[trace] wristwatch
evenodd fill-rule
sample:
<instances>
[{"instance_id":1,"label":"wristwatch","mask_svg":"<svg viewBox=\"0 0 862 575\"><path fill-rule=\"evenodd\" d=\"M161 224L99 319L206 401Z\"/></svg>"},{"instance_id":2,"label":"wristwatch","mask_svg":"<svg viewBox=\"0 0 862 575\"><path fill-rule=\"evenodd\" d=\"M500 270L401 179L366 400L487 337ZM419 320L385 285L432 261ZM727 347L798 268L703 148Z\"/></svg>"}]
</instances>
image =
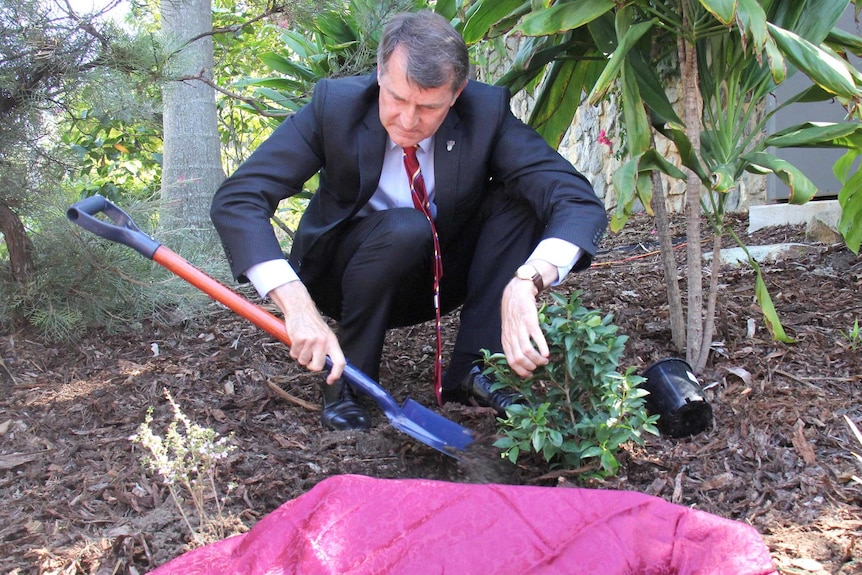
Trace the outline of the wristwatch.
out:
<instances>
[{"instance_id":1,"label":"wristwatch","mask_svg":"<svg viewBox=\"0 0 862 575\"><path fill-rule=\"evenodd\" d=\"M525 264L519 267L516 271L515 277L519 279L528 280L532 281L540 294L544 289L543 278L537 269L533 265Z\"/></svg>"}]
</instances>

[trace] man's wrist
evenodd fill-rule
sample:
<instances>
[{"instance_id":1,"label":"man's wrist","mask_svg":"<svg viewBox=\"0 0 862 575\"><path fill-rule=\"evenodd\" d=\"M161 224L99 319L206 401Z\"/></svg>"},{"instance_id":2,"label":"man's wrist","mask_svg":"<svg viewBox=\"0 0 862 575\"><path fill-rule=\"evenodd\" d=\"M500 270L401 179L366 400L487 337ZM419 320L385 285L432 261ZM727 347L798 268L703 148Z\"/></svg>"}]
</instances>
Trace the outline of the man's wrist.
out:
<instances>
[{"instance_id":1,"label":"man's wrist","mask_svg":"<svg viewBox=\"0 0 862 575\"><path fill-rule=\"evenodd\" d=\"M529 260L517 269L514 278L520 281L529 281L533 284L537 291L537 295L541 293L548 287L557 283L559 271L557 267L553 264L547 261L533 258Z\"/></svg>"},{"instance_id":2,"label":"man's wrist","mask_svg":"<svg viewBox=\"0 0 862 575\"><path fill-rule=\"evenodd\" d=\"M538 295L544 290L545 286L543 278L539 270L535 266L530 263L526 263L517 268L515 276L518 280L531 281L536 288Z\"/></svg>"},{"instance_id":3,"label":"man's wrist","mask_svg":"<svg viewBox=\"0 0 862 575\"><path fill-rule=\"evenodd\" d=\"M270 292L284 284L298 280L299 277L286 260L281 259L262 262L253 266L246 270L245 274L254 286L261 297L266 297Z\"/></svg>"}]
</instances>

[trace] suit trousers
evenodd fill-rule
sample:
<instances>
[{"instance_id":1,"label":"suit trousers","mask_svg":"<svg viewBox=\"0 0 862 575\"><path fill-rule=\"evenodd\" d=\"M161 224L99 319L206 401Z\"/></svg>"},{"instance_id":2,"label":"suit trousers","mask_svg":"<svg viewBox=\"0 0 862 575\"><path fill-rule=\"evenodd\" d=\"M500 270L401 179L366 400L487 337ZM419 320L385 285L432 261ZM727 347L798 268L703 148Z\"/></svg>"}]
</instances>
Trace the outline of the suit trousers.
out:
<instances>
[{"instance_id":1,"label":"suit trousers","mask_svg":"<svg viewBox=\"0 0 862 575\"><path fill-rule=\"evenodd\" d=\"M338 337L345 355L352 364L374 379L379 379L379 370L386 331L391 328L418 324L434 318L432 261L433 255L433 236L425 216L413 208L393 208L350 221L332 232L338 236L319 243L327 247L324 254L312 248L300 267L300 275L320 311L338 322ZM478 356L483 349L501 353L501 297L505 286L539 241L544 225L528 205L498 193L488 195L481 204L474 221L456 238L440 238L443 263L443 275L440 285L441 314L447 314L461 306L460 324L453 351Z\"/></svg>"}]
</instances>

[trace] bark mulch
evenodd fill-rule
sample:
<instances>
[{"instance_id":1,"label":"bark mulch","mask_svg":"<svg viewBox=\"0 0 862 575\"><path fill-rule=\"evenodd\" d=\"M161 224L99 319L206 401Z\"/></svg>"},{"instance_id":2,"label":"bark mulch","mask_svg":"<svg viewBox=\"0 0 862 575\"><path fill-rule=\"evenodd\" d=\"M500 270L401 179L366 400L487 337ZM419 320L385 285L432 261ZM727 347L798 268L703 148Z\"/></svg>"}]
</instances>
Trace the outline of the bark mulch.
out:
<instances>
[{"instance_id":1,"label":"bark mulch","mask_svg":"<svg viewBox=\"0 0 862 575\"><path fill-rule=\"evenodd\" d=\"M49 345L22 331L0 337L0 572L19 574L142 574L189 549L190 536L164 485L143 468L141 448L129 439L154 405L154 429L164 431L173 414L162 392L168 389L189 419L232 437L237 448L219 468L218 485L234 484L224 503L225 532L240 532L284 502L301 495L327 476L352 473L385 478L425 478L452 481L497 480L538 485L580 486L578 474L554 474L541 462L531 459L484 476L390 428L382 414L374 410L374 428L368 433L323 432L318 422L317 376L303 372L292 363L283 346L247 322L213 304L208 315L172 325L143 325L120 336L86 332L74 346ZM712 429L690 438L647 437L646 446L626 448L620 475L594 487L639 491L752 525L762 534L782 574L862 574L862 482L862 464L854 454L862 451L844 416L862 426L862 340L855 348L848 333L862 314L862 259L840 245L811 243L799 227L773 228L748 235L741 219L735 225L748 245L801 242L806 249L762 265L764 279L792 344L773 342L756 304L753 272L747 267L722 267L713 354L699 379L716 418ZM609 236L593 268L555 288L562 294L581 288L586 305L614 314L616 324L629 336L625 364L640 369L663 357L681 355L670 343L665 292L655 235L647 217L637 217L623 232ZM432 408L433 325L426 324L390 333L380 380L400 402L408 396ZM446 406L444 414L479 433L494 434L494 420L487 409ZM446 318L447 341L451 343L457 317ZM684 271L684 248L676 256Z\"/></svg>"}]
</instances>

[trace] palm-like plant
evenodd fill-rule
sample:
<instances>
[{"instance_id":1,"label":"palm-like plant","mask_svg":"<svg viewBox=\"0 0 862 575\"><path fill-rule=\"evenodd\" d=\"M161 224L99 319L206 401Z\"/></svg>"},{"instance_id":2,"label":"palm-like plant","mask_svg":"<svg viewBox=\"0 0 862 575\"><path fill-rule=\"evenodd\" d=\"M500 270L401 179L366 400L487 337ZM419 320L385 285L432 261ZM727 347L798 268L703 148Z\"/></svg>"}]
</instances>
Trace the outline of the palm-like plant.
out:
<instances>
[{"instance_id":1,"label":"palm-like plant","mask_svg":"<svg viewBox=\"0 0 862 575\"><path fill-rule=\"evenodd\" d=\"M262 63L276 74L262 78L246 78L237 84L240 88L251 87L257 100L256 111L282 118L298 109L309 101L315 84L321 79L369 73L376 65L376 49L385 20L395 12L419 9L421 0L328 0L322 9L308 21L297 22L281 34L283 49L264 52L258 56Z\"/></svg>"},{"instance_id":2,"label":"palm-like plant","mask_svg":"<svg viewBox=\"0 0 862 575\"><path fill-rule=\"evenodd\" d=\"M626 138L626 160L613 179L618 201L611 225L615 231L623 227L637 200L655 212L664 247L670 245L666 221L662 221L664 201L654 176L659 173L686 181L688 307L684 323L672 253L663 248L674 341L698 372L705 366L710 349L718 281L718 259L714 257L708 301L704 307L701 259L701 215L705 216L713 232L716 252L725 233L724 218L728 195L746 171L760 174L773 173L790 187L790 203L805 203L815 194L815 186L799 169L769 152L772 147L842 147L848 151L834 168L844 185L838 196L843 212L839 227L849 247L858 253L862 232L858 222L862 213L862 174L851 167L862 150L862 126L856 121L825 124L809 122L767 135L768 120L779 108L768 111L764 103L773 89L798 70L812 79L815 85L782 104L835 98L847 107L849 117L859 117L859 103L862 99L862 77L841 55L860 52L862 39L833 28L851 0L600 0L558 1L550 4L507 0L478 0L461 14L461 29L469 43L503 33L524 36L509 72L500 80L515 91L542 83L530 121L554 146L559 144L585 94L596 104L614 87L620 90ZM788 341L754 260L749 260L757 272L756 294L766 321L776 339ZM657 74L658 61L675 61L683 97L682 110L675 110L665 93L669 78ZM656 135L670 139L679 155L682 166L675 166L655 150Z\"/></svg>"}]
</instances>

